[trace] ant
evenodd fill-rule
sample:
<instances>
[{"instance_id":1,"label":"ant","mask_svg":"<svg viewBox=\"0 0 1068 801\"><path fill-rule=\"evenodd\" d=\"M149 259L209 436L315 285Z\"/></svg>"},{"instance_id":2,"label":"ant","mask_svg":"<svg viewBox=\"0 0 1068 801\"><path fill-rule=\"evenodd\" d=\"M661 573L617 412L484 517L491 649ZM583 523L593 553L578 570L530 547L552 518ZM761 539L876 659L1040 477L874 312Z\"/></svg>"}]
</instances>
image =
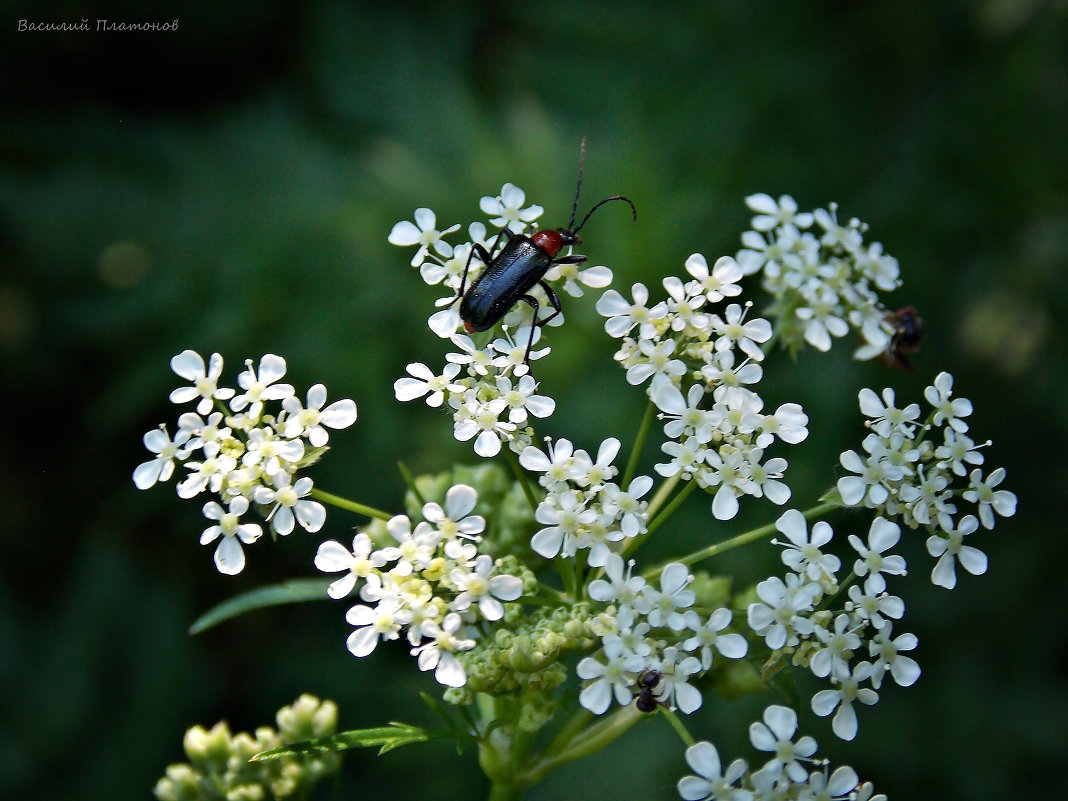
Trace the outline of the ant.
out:
<instances>
[{"instance_id":1,"label":"ant","mask_svg":"<svg viewBox=\"0 0 1068 801\"><path fill-rule=\"evenodd\" d=\"M636 680L638 691L635 695L635 705L638 710L646 713L655 711L658 705L665 703L663 699L658 697L657 688L661 683L664 677L661 671L647 667L639 673Z\"/></svg>"}]
</instances>

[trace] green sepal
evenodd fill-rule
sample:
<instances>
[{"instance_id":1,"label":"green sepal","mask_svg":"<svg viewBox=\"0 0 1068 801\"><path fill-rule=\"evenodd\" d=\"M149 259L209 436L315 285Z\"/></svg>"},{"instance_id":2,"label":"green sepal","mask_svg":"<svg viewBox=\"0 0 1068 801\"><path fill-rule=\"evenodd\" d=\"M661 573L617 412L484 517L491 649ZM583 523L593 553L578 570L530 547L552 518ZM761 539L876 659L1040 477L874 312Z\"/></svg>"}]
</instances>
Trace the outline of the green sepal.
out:
<instances>
[{"instance_id":1,"label":"green sepal","mask_svg":"<svg viewBox=\"0 0 1068 801\"><path fill-rule=\"evenodd\" d=\"M291 579L279 584L265 586L231 598L217 605L198 618L189 628L189 634L198 634L225 621L250 611L271 606L328 599L327 588L333 580L328 578Z\"/></svg>"},{"instance_id":2,"label":"green sepal","mask_svg":"<svg viewBox=\"0 0 1068 801\"><path fill-rule=\"evenodd\" d=\"M256 754L250 761L263 761L282 758L295 758L319 755L356 748L378 747L380 755L399 747L410 744L451 736L448 732L425 729L398 722L390 722L387 726L343 732L332 736L313 739L290 744Z\"/></svg>"}]
</instances>

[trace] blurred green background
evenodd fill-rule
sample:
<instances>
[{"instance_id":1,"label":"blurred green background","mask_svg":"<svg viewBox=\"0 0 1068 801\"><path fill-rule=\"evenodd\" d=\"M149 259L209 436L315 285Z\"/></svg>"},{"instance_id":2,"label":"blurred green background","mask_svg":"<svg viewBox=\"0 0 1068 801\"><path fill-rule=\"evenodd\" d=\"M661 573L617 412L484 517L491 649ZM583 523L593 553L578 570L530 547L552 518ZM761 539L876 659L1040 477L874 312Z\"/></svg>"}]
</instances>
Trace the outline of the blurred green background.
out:
<instances>
[{"instance_id":1,"label":"blurred green background","mask_svg":"<svg viewBox=\"0 0 1068 801\"><path fill-rule=\"evenodd\" d=\"M931 587L920 537L903 546L914 570L901 587L924 675L914 688L885 687L881 704L862 711L859 740L845 745L806 710L801 723L835 762L847 762L894 800L1035 798L1060 784L1066 748L1065 504L1066 384L1064 338L1056 332L1068 313L1068 13L1065 2L716 2L369 3L345 2L66 2L3 3L0 98L0 343L6 414L0 430L3 560L0 595L0 796L13 799L145 798L168 763L180 760L184 727L227 718L236 731L261 725L304 690L338 701L344 728L430 720L415 695L434 686L397 647L358 663L344 649L343 611L320 604L264 611L190 639L184 629L214 602L267 582L309 574L317 538L297 532L278 546L257 544L241 577L220 577L197 538L204 525L197 503L178 501L172 484L138 493L129 476L145 455L140 436L164 420L174 429L169 358L185 348L224 354L231 384L246 357L282 353L300 393L316 381L359 404L360 419L312 474L318 485L382 508L400 510L399 457L421 472L474 458L468 446L451 443L449 419L420 404L396 404L391 385L410 360L440 365L443 347L423 324L435 297L385 235L417 206L432 206L443 224L478 218L477 199L512 180L546 208L545 225L564 223L570 206L579 138L589 137L585 200L623 192L638 204L637 225L618 209L602 212L584 234L592 261L613 266L618 288L680 272L689 253L733 254L748 223L747 193L792 193L805 209L836 201L900 259L905 286L887 304L918 306L929 327L915 377L850 362L847 352L770 360L764 391L771 405L796 399L812 417L810 441L786 452L797 505L805 505L833 480L837 453L860 442L858 387L891 385L913 400L941 369L955 374L957 392L974 400L973 435L993 438L986 464L1005 466L1020 512L975 543L990 555L990 573L949 593ZM551 331L552 358L538 368L543 390L559 403L544 431L588 446L635 427L643 402L626 387L589 298L565 300L568 325ZM674 799L684 750L662 719L649 721L607 752L554 774L530 799ZM478 798L485 790L472 756L428 744L381 756L350 753L339 798L386 790L397 799ZM725 755L752 757L744 730L769 697L736 705L709 702L690 726ZM690 499L681 548L779 514L750 500L733 529L715 525L704 500ZM180 22L176 33L96 33L98 20ZM749 580L775 568L767 548L722 562ZM86 18L92 32L17 32L17 21L77 23ZM333 511L323 535L343 539L358 520ZM867 529L861 516L836 520L842 531Z\"/></svg>"}]
</instances>

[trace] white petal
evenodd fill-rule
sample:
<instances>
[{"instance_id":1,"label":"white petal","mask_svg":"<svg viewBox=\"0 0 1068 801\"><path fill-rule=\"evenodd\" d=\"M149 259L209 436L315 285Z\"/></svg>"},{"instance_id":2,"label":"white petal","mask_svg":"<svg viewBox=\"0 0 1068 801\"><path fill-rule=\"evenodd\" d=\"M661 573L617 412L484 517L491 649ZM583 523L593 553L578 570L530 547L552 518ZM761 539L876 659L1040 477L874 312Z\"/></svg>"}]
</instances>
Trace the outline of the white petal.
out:
<instances>
[{"instance_id":1,"label":"white petal","mask_svg":"<svg viewBox=\"0 0 1068 801\"><path fill-rule=\"evenodd\" d=\"M262 383L271 383L284 376L286 371L286 364L283 358L274 354L265 354L261 359L259 364L258 377Z\"/></svg>"},{"instance_id":2,"label":"white petal","mask_svg":"<svg viewBox=\"0 0 1068 801\"><path fill-rule=\"evenodd\" d=\"M797 716L793 709L779 705L772 705L765 710L763 717L769 728L779 740L791 739L797 728Z\"/></svg>"},{"instance_id":3,"label":"white petal","mask_svg":"<svg viewBox=\"0 0 1068 801\"><path fill-rule=\"evenodd\" d=\"M519 597L522 591L522 581L517 577L506 575L498 575L489 580L489 588L491 593L498 598L505 601L514 601Z\"/></svg>"},{"instance_id":4,"label":"white petal","mask_svg":"<svg viewBox=\"0 0 1068 801\"><path fill-rule=\"evenodd\" d=\"M676 687L675 700L679 710L686 714L690 714L700 708L703 702L703 698L699 690L691 685L687 684L681 684Z\"/></svg>"},{"instance_id":5,"label":"white petal","mask_svg":"<svg viewBox=\"0 0 1068 801\"><path fill-rule=\"evenodd\" d=\"M420 380L405 377L398 379L394 382L394 388L395 396L398 401L407 402L424 396L429 390L427 383Z\"/></svg>"},{"instance_id":6,"label":"white petal","mask_svg":"<svg viewBox=\"0 0 1068 801\"><path fill-rule=\"evenodd\" d=\"M986 555L981 551L975 548L968 546L962 546L958 554L958 558L963 568L973 575L981 575L986 572L988 565L988 560Z\"/></svg>"},{"instance_id":7,"label":"white petal","mask_svg":"<svg viewBox=\"0 0 1068 801\"><path fill-rule=\"evenodd\" d=\"M195 381L206 375L205 366L203 359L199 354L192 350L188 349L172 358L170 364L171 368L177 375L190 381Z\"/></svg>"},{"instance_id":8,"label":"white petal","mask_svg":"<svg viewBox=\"0 0 1068 801\"><path fill-rule=\"evenodd\" d=\"M497 455L500 451L501 447L501 443L500 439L496 433L492 431L483 431L476 439L474 447L476 454L485 458L489 458Z\"/></svg>"},{"instance_id":9,"label":"white petal","mask_svg":"<svg viewBox=\"0 0 1068 801\"><path fill-rule=\"evenodd\" d=\"M832 722L832 729L839 738L849 741L854 739L858 729L858 723L856 713L850 704L842 704Z\"/></svg>"},{"instance_id":10,"label":"white petal","mask_svg":"<svg viewBox=\"0 0 1068 801\"><path fill-rule=\"evenodd\" d=\"M721 763L717 750L711 743L702 741L688 748L685 753L685 758L687 762L694 771L705 778L716 778L721 776Z\"/></svg>"},{"instance_id":11,"label":"white petal","mask_svg":"<svg viewBox=\"0 0 1068 801\"><path fill-rule=\"evenodd\" d=\"M333 403L321 412L321 423L328 427L336 429L343 429L353 424L357 418L357 408L355 402L350 399L344 399Z\"/></svg>"},{"instance_id":12,"label":"white petal","mask_svg":"<svg viewBox=\"0 0 1068 801\"><path fill-rule=\"evenodd\" d=\"M464 686L466 682L466 675L462 665L451 653L442 653L435 671L435 679L442 685L455 688Z\"/></svg>"},{"instance_id":13,"label":"white petal","mask_svg":"<svg viewBox=\"0 0 1068 801\"><path fill-rule=\"evenodd\" d=\"M938 561L932 571L931 578L933 584L949 589L953 589L956 585L955 566L955 561L949 553L945 553Z\"/></svg>"},{"instance_id":14,"label":"white petal","mask_svg":"<svg viewBox=\"0 0 1068 801\"><path fill-rule=\"evenodd\" d=\"M581 283L591 288L601 288L609 285L612 280L612 272L607 266L594 266L581 271L580 276Z\"/></svg>"},{"instance_id":15,"label":"white petal","mask_svg":"<svg viewBox=\"0 0 1068 801\"><path fill-rule=\"evenodd\" d=\"M713 788L709 782L696 776L685 776L677 782L677 791L684 801L703 801L703 799L708 799Z\"/></svg>"},{"instance_id":16,"label":"white petal","mask_svg":"<svg viewBox=\"0 0 1068 801\"><path fill-rule=\"evenodd\" d=\"M609 707L611 700L611 692L608 683L604 681L597 681L582 690L579 697L580 705L594 714L599 715L603 714Z\"/></svg>"},{"instance_id":17,"label":"white petal","mask_svg":"<svg viewBox=\"0 0 1068 801\"><path fill-rule=\"evenodd\" d=\"M296 517L302 527L310 533L314 533L321 529L325 522L326 512L325 507L318 502L302 500L296 504L295 509Z\"/></svg>"},{"instance_id":18,"label":"white petal","mask_svg":"<svg viewBox=\"0 0 1068 801\"><path fill-rule=\"evenodd\" d=\"M823 690L816 693L811 700L811 707L813 711L817 716L824 717L829 716L841 699L839 695L835 690Z\"/></svg>"},{"instance_id":19,"label":"white petal","mask_svg":"<svg viewBox=\"0 0 1068 801\"><path fill-rule=\"evenodd\" d=\"M724 484L718 490L713 500L712 509L714 517L719 520L728 520L733 518L737 514L739 506L737 499L733 491Z\"/></svg>"},{"instance_id":20,"label":"white petal","mask_svg":"<svg viewBox=\"0 0 1068 801\"><path fill-rule=\"evenodd\" d=\"M563 537L562 531L557 527L550 527L539 530L531 539L531 548L539 555L550 559L556 556L560 551L562 545Z\"/></svg>"},{"instance_id":21,"label":"white petal","mask_svg":"<svg viewBox=\"0 0 1068 801\"><path fill-rule=\"evenodd\" d=\"M317 569L324 572L337 572L348 570L353 563L353 555L339 542L331 540L321 543L318 549L313 563Z\"/></svg>"},{"instance_id":22,"label":"white petal","mask_svg":"<svg viewBox=\"0 0 1068 801\"><path fill-rule=\"evenodd\" d=\"M389 243L399 246L408 246L417 244L421 235L421 231L410 221L401 221L394 225L387 239Z\"/></svg>"},{"instance_id":23,"label":"white petal","mask_svg":"<svg viewBox=\"0 0 1068 801\"><path fill-rule=\"evenodd\" d=\"M222 538L214 554L214 560L217 567L220 572L227 575L235 575L241 572L245 564L245 559L241 544L235 537L226 536Z\"/></svg>"},{"instance_id":24,"label":"white petal","mask_svg":"<svg viewBox=\"0 0 1068 801\"><path fill-rule=\"evenodd\" d=\"M349 651L358 657L363 657L369 655L376 647L378 640L378 635L370 625L354 630L347 638L346 645Z\"/></svg>"},{"instance_id":25,"label":"white petal","mask_svg":"<svg viewBox=\"0 0 1068 801\"><path fill-rule=\"evenodd\" d=\"M159 478L163 464L158 459L140 464L133 473L133 478L135 485L138 489L147 489L153 486Z\"/></svg>"}]
</instances>

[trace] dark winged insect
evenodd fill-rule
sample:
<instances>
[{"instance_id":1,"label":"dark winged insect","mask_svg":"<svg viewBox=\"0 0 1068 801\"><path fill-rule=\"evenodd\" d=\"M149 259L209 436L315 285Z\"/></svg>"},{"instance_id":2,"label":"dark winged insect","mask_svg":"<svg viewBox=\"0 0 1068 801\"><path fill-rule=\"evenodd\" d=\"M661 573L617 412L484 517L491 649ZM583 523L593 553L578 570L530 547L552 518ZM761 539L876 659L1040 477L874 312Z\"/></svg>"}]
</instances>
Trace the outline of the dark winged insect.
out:
<instances>
[{"instance_id":1,"label":"dark winged insect","mask_svg":"<svg viewBox=\"0 0 1068 801\"><path fill-rule=\"evenodd\" d=\"M915 308L910 305L893 312L887 312L884 319L891 324L894 330L886 350L880 357L883 362L893 368L899 368L911 373L916 371L909 358L917 352L924 333L924 325Z\"/></svg>"},{"instance_id":2,"label":"dark winged insect","mask_svg":"<svg viewBox=\"0 0 1068 801\"><path fill-rule=\"evenodd\" d=\"M611 201L620 200L629 204L636 221L636 209L631 199L618 195L604 198L591 208L576 228L575 221L581 187L585 150L585 138L581 143L578 177L573 207L567 228L538 231L529 236L515 233L506 227L501 230L489 251L479 244L474 244L467 261L456 300L460 300L459 314L468 333L484 331L496 324L520 300L530 304L534 314L524 358L528 362L534 339L535 327L543 326L562 312L559 296L542 278L553 264L576 264L586 261L587 257L579 254L557 256L564 247L582 244L578 234L595 210ZM538 318L540 304L537 298L528 293L536 284L540 285L554 311L542 320ZM487 266L465 293L472 258L476 255Z\"/></svg>"},{"instance_id":3,"label":"dark winged insect","mask_svg":"<svg viewBox=\"0 0 1068 801\"><path fill-rule=\"evenodd\" d=\"M635 705L638 710L646 713L655 711L658 705L664 702L658 697L657 690L663 678L662 672L648 668L643 670L638 674L636 682L639 690L635 695Z\"/></svg>"}]
</instances>

